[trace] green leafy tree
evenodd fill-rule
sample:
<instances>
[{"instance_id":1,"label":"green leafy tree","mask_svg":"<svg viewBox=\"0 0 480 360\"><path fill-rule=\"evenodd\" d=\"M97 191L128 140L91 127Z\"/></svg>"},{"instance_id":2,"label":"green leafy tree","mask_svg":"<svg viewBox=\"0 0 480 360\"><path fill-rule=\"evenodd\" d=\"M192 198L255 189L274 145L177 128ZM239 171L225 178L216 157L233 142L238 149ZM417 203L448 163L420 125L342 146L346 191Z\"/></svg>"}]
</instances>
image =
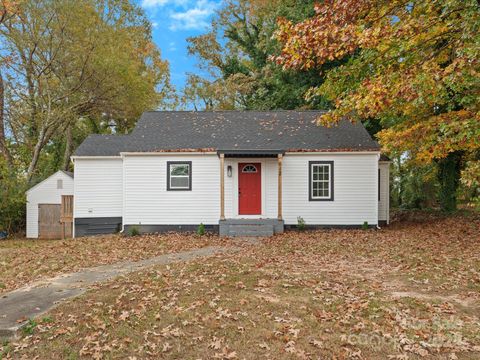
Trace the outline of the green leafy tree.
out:
<instances>
[{"instance_id":1,"label":"green leafy tree","mask_svg":"<svg viewBox=\"0 0 480 360\"><path fill-rule=\"evenodd\" d=\"M126 132L133 127L140 114L147 109L171 106L172 88L169 81L169 64L161 58L159 49L152 41L151 26L141 8L131 0L88 0L84 1L64 0L40 0L36 1L3 1L0 11L0 158L2 162L1 175L2 204L0 225L14 231L22 224L25 206L24 192L27 186L31 186L60 169L69 169L70 157L76 146L92 133Z\"/></svg>"},{"instance_id":2,"label":"green leafy tree","mask_svg":"<svg viewBox=\"0 0 480 360\"><path fill-rule=\"evenodd\" d=\"M42 177L47 174L38 173L39 164L52 154L45 151L54 142L59 142L63 152L58 163L64 168L68 167L70 155L76 144L85 135L96 130L107 131L109 123L114 123L117 130L123 132L130 128L144 109L158 107L170 93L168 64L160 58L159 49L152 43L150 25L140 8L127 0L110 1L102 0L92 0L81 2L68 0L64 1L43 0L34 2L19 2L17 12L0 23L0 36L3 47L0 57L0 70L4 76L5 94L5 122L12 134L11 154L16 158L19 165L24 166L29 181L36 175Z\"/></svg>"},{"instance_id":3,"label":"green leafy tree","mask_svg":"<svg viewBox=\"0 0 480 360\"><path fill-rule=\"evenodd\" d=\"M273 35L277 28L277 17L282 16L295 21L303 20L307 15L313 15L313 1L281 0L275 1L239 0L237 1L227 1L212 22L212 30L205 34L188 39L190 54L195 55L200 59L200 68L206 73L203 77L196 75L190 76L183 94L183 103L187 105L194 104L195 109L254 109L261 110L276 109L325 108L329 106L322 96L313 96L307 99L303 96L309 88L321 84L323 80L316 71L285 71L279 66L269 60L270 56L279 54L281 48Z\"/></svg>"},{"instance_id":4,"label":"green leafy tree","mask_svg":"<svg viewBox=\"0 0 480 360\"><path fill-rule=\"evenodd\" d=\"M0 199L3 199L0 203L0 231L6 231L9 233L16 231L23 227L25 216L25 199L26 183L24 177L16 171L14 171L4 158L0 157Z\"/></svg>"}]
</instances>

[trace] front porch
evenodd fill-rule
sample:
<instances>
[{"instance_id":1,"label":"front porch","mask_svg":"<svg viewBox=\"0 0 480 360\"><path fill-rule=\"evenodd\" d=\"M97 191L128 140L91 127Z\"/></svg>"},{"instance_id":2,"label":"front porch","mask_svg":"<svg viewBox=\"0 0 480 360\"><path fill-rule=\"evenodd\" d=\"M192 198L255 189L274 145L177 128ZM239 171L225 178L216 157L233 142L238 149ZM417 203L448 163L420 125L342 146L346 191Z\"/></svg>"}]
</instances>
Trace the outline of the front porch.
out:
<instances>
[{"instance_id":1,"label":"front porch","mask_svg":"<svg viewBox=\"0 0 480 360\"><path fill-rule=\"evenodd\" d=\"M280 150L219 150L218 155L220 159L220 209L219 232L221 236L270 236L284 231L284 224L282 212L282 166L284 151Z\"/></svg>"},{"instance_id":2,"label":"front porch","mask_svg":"<svg viewBox=\"0 0 480 360\"><path fill-rule=\"evenodd\" d=\"M271 236L275 234L284 232L284 224L283 220L273 219L227 219L219 221L219 235L232 237L241 236L247 237L251 236L258 237L262 237Z\"/></svg>"}]
</instances>

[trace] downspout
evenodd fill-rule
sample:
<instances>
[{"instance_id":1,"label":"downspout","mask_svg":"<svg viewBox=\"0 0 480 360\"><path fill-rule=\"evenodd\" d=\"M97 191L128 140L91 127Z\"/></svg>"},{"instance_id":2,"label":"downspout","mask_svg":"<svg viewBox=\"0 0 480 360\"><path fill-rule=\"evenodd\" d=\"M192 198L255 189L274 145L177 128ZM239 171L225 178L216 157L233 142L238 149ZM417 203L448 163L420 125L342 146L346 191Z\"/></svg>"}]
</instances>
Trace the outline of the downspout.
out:
<instances>
[{"instance_id":1,"label":"downspout","mask_svg":"<svg viewBox=\"0 0 480 360\"><path fill-rule=\"evenodd\" d=\"M378 153L377 156L375 177L377 181L376 182L376 193L378 192L379 186L381 180L379 176L378 177L379 171L379 163L381 155L382 154ZM376 202L375 201L376 207L375 205L376 210L376 214L377 220L376 229L379 230L381 229L379 225L379 200L378 196L375 196Z\"/></svg>"},{"instance_id":2,"label":"downspout","mask_svg":"<svg viewBox=\"0 0 480 360\"><path fill-rule=\"evenodd\" d=\"M122 223L120 233L124 235L125 227L124 221L125 217L125 163L124 158L125 160L124 154L119 154L121 155L122 163Z\"/></svg>"}]
</instances>

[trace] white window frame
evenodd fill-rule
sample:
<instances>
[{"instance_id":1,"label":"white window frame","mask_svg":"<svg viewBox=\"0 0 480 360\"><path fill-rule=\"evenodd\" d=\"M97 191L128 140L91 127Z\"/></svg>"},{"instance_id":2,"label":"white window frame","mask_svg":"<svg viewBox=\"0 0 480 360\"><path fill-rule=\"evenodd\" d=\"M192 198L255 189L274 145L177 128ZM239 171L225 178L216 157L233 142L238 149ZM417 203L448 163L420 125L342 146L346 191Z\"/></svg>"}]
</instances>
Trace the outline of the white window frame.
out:
<instances>
[{"instance_id":1,"label":"white window frame","mask_svg":"<svg viewBox=\"0 0 480 360\"><path fill-rule=\"evenodd\" d=\"M309 161L309 201L334 201L334 165L333 161ZM328 180L314 180L313 176L315 167L328 167ZM314 196L314 183L328 183L328 196Z\"/></svg>"}]
</instances>

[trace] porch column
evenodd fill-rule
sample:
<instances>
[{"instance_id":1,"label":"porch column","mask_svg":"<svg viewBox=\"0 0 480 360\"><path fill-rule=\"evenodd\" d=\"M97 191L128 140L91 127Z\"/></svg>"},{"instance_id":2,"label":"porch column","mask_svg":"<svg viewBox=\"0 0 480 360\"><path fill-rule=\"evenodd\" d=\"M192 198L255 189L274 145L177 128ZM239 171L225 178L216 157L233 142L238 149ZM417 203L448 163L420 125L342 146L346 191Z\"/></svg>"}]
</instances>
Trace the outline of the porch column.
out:
<instances>
[{"instance_id":1,"label":"porch column","mask_svg":"<svg viewBox=\"0 0 480 360\"><path fill-rule=\"evenodd\" d=\"M224 179L225 175L224 162L225 157L223 153L221 154L220 155L220 220L225 220L225 211L224 196L225 198L224 189Z\"/></svg>"},{"instance_id":2,"label":"porch column","mask_svg":"<svg viewBox=\"0 0 480 360\"><path fill-rule=\"evenodd\" d=\"M278 219L282 221L282 170L283 154L278 154Z\"/></svg>"}]
</instances>

